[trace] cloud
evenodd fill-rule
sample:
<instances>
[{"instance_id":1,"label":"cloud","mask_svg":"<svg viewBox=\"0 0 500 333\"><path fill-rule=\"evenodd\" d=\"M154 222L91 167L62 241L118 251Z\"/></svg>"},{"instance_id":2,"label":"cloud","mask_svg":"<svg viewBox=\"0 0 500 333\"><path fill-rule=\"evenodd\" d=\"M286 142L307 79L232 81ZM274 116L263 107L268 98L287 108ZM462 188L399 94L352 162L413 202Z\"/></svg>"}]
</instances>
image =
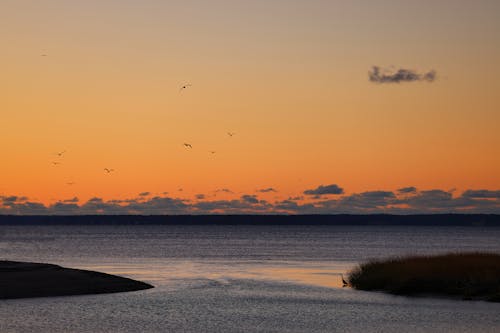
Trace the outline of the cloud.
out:
<instances>
[{"instance_id":1,"label":"cloud","mask_svg":"<svg viewBox=\"0 0 500 333\"><path fill-rule=\"evenodd\" d=\"M223 189L219 189L215 190L216 193L221 192L228 193L232 193L234 192L227 188L221 188Z\"/></svg>"},{"instance_id":2,"label":"cloud","mask_svg":"<svg viewBox=\"0 0 500 333\"><path fill-rule=\"evenodd\" d=\"M152 193L148 192L142 192L137 195L141 197L143 197L148 196Z\"/></svg>"},{"instance_id":3,"label":"cloud","mask_svg":"<svg viewBox=\"0 0 500 333\"><path fill-rule=\"evenodd\" d=\"M485 198L489 199L492 198L496 199L500 199L500 190L496 191L484 190L468 190L463 193L464 198L465 197L472 198Z\"/></svg>"},{"instance_id":4,"label":"cloud","mask_svg":"<svg viewBox=\"0 0 500 333\"><path fill-rule=\"evenodd\" d=\"M199 214L263 214L273 212L274 208L271 204L264 200L258 200L252 196L244 196L239 199L229 200L221 200L198 202L192 208L194 213Z\"/></svg>"},{"instance_id":5,"label":"cloud","mask_svg":"<svg viewBox=\"0 0 500 333\"><path fill-rule=\"evenodd\" d=\"M241 198L243 201L248 203L255 204L259 202L259 201L255 195L242 195Z\"/></svg>"},{"instance_id":6,"label":"cloud","mask_svg":"<svg viewBox=\"0 0 500 333\"><path fill-rule=\"evenodd\" d=\"M189 214L191 211L191 205L184 200L175 198L165 197L161 197L157 196L143 202L135 201L130 203L122 208L131 213L127 214L169 214L173 215L180 214ZM118 211L117 207L115 206L110 208Z\"/></svg>"},{"instance_id":7,"label":"cloud","mask_svg":"<svg viewBox=\"0 0 500 333\"><path fill-rule=\"evenodd\" d=\"M273 188L269 187L270 188L265 188L257 190L257 192L263 193L276 192L277 192L277 190Z\"/></svg>"},{"instance_id":8,"label":"cloud","mask_svg":"<svg viewBox=\"0 0 500 333\"><path fill-rule=\"evenodd\" d=\"M332 185L321 185L315 189L305 190L303 193L307 195L331 195L329 194L336 195L343 194L344 192L342 188L335 184L330 184Z\"/></svg>"},{"instance_id":9,"label":"cloud","mask_svg":"<svg viewBox=\"0 0 500 333\"><path fill-rule=\"evenodd\" d=\"M333 201L327 202L325 204L342 212L349 213L369 213L373 211L383 212L391 205L397 203L397 197L392 191L382 191L369 191L342 197L341 199Z\"/></svg>"},{"instance_id":10,"label":"cloud","mask_svg":"<svg viewBox=\"0 0 500 333\"><path fill-rule=\"evenodd\" d=\"M369 81L376 83L391 83L414 82L419 81L432 82L436 80L437 74L435 70L430 71L425 73L419 73L413 70L401 68L395 71L383 70L377 66L373 66L371 71L369 71Z\"/></svg>"},{"instance_id":11,"label":"cloud","mask_svg":"<svg viewBox=\"0 0 500 333\"><path fill-rule=\"evenodd\" d=\"M408 194L412 193L416 193L417 192L417 188L415 187L402 187L404 188L399 188L397 191L400 193Z\"/></svg>"},{"instance_id":12,"label":"cloud","mask_svg":"<svg viewBox=\"0 0 500 333\"><path fill-rule=\"evenodd\" d=\"M310 203L304 204L300 204L295 201L289 200L284 200L275 203L274 207L277 212L284 213L292 213L307 214L311 214L318 213L315 206L314 205Z\"/></svg>"},{"instance_id":13,"label":"cloud","mask_svg":"<svg viewBox=\"0 0 500 333\"><path fill-rule=\"evenodd\" d=\"M33 201L26 197L12 196L0 196L0 214L29 215L89 215L104 214L108 215L121 214L163 215L202 214L337 214L341 213L356 214L373 214L377 213L400 214L455 213L489 213L500 214L500 190L466 190L461 195L440 189L435 189L419 191L411 187L401 188L395 191L379 190L348 194L340 194L344 191L336 185L320 186L311 192L326 194L335 193L339 196L325 198L314 194L303 197L291 197L287 199L273 202L259 199L256 195L244 194L237 198L225 200L214 200L203 194L196 195L196 200L181 199L164 196L144 197L115 200L105 200L99 197L92 198L82 203L76 198L61 201L48 205Z\"/></svg>"},{"instance_id":14,"label":"cloud","mask_svg":"<svg viewBox=\"0 0 500 333\"><path fill-rule=\"evenodd\" d=\"M3 205L11 205L15 204L18 200L21 201L21 198L17 196L1 196L0 199L1 200Z\"/></svg>"}]
</instances>

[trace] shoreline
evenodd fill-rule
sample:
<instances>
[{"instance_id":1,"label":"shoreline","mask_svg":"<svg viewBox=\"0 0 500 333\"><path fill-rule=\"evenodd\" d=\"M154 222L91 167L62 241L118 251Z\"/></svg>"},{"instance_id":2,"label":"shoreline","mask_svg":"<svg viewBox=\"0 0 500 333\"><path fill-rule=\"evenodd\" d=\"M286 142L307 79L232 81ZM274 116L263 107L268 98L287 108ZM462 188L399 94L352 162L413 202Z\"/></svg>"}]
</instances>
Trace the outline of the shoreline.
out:
<instances>
[{"instance_id":1,"label":"shoreline","mask_svg":"<svg viewBox=\"0 0 500 333\"><path fill-rule=\"evenodd\" d=\"M0 261L0 300L25 298L40 297L71 296L80 295L101 294L136 291L154 288L153 286L147 283L119 276L94 271L66 268L53 264L10 261Z\"/></svg>"}]
</instances>

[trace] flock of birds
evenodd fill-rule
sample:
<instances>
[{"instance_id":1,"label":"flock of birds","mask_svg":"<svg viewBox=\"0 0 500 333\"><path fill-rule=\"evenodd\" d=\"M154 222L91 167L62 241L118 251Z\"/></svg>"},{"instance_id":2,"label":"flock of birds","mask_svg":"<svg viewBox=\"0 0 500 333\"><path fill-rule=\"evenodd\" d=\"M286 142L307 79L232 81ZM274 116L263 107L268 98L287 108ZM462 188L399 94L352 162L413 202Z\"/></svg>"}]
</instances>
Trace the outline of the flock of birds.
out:
<instances>
[{"instance_id":1,"label":"flock of birds","mask_svg":"<svg viewBox=\"0 0 500 333\"><path fill-rule=\"evenodd\" d=\"M184 143L183 146L188 149L193 149L193 148L192 144L188 143ZM227 134L229 137L233 137L236 133L232 132L227 132ZM214 154L217 152L215 151L209 151L209 153Z\"/></svg>"},{"instance_id":2,"label":"flock of birds","mask_svg":"<svg viewBox=\"0 0 500 333\"><path fill-rule=\"evenodd\" d=\"M54 166L58 166L62 164L61 160L64 156L66 154L66 150L62 150L64 151L56 152L55 155L57 156L58 160L52 161L52 165ZM179 89L179 93L181 93L185 90L192 86L192 84L183 84ZM105 173L105 174L109 174L114 173L115 169L105 167L107 168L102 168ZM188 143L183 143L183 146L187 149L193 149L193 148L192 144ZM237 133L233 132L227 132L227 135L231 138ZM65 183L70 186L76 184L75 182L72 181L70 182ZM208 152L211 154L215 154L217 152L212 150ZM48 56L47 54L43 54L40 56L44 57Z\"/></svg>"}]
</instances>

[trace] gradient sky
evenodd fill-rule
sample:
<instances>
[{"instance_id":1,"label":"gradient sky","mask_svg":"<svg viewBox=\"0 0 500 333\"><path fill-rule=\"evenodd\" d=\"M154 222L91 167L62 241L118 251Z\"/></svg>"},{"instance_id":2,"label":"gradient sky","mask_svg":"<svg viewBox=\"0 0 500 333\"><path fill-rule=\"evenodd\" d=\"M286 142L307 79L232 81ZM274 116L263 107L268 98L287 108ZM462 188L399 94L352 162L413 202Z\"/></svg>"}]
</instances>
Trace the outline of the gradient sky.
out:
<instances>
[{"instance_id":1,"label":"gradient sky","mask_svg":"<svg viewBox=\"0 0 500 333\"><path fill-rule=\"evenodd\" d=\"M88 0L84 1L4 0L0 1L0 39L4 45L0 54L0 131L3 144L0 154L0 196L21 195L46 205L77 196L82 202L94 197L107 200L131 198L147 190L151 195L190 199L198 195L228 199L271 187L278 191L258 194L266 200L285 200L322 185L339 184L347 195L378 190L394 191L405 186L462 193L467 190L500 190L500 2L455 0L303 1L294 0L236 1ZM433 82L371 83L367 77L372 65L395 70L403 68L423 73L435 69L438 78ZM179 87L188 82L193 85L179 94ZM117 170L110 175L102 171L105 167ZM55 152L67 150L63 158L56 157ZM183 147L184 141L193 145L192 151ZM233 193L213 191L228 187ZM237 132L231 139L226 132Z\"/></svg>"}]
</instances>

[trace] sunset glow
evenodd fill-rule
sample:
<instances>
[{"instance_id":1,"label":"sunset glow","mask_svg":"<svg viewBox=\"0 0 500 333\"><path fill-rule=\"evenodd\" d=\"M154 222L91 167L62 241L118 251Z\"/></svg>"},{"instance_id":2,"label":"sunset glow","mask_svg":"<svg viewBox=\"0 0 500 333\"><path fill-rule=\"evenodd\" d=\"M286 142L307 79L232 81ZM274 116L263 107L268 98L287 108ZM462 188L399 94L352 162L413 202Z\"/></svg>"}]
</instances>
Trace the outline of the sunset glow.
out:
<instances>
[{"instance_id":1,"label":"sunset glow","mask_svg":"<svg viewBox=\"0 0 500 333\"><path fill-rule=\"evenodd\" d=\"M324 201L355 197L365 192L390 191L402 202L388 197L368 211L380 212L396 207L409 207L414 211L433 211L403 198L412 197L428 199L432 189L451 194L452 206L438 206L438 211L500 212L500 66L499 1L382 1L385 5L369 1L108 1L5 1L0 4L1 39L0 132L4 144L0 153L0 213L30 213L9 204L9 197L16 196L15 204L39 203L47 207L76 197L80 206L92 199L150 201L154 198L170 198L191 206L203 202L220 202L215 211L192 207L183 212L328 212L345 211L336 205L323 209ZM389 75L401 68L417 74L415 81L375 82L368 79L374 65ZM313 197L303 192L336 183L344 192ZM248 195L265 202L246 202L256 207L231 209L219 201L245 203ZM317 209L278 209L285 200L301 205L313 204ZM467 190L488 190L488 195L465 202ZM137 213L170 213L169 207L145 209ZM397 190L408 186L417 190L405 196ZM431 70L437 74L430 81L424 78Z\"/></svg>"}]
</instances>

